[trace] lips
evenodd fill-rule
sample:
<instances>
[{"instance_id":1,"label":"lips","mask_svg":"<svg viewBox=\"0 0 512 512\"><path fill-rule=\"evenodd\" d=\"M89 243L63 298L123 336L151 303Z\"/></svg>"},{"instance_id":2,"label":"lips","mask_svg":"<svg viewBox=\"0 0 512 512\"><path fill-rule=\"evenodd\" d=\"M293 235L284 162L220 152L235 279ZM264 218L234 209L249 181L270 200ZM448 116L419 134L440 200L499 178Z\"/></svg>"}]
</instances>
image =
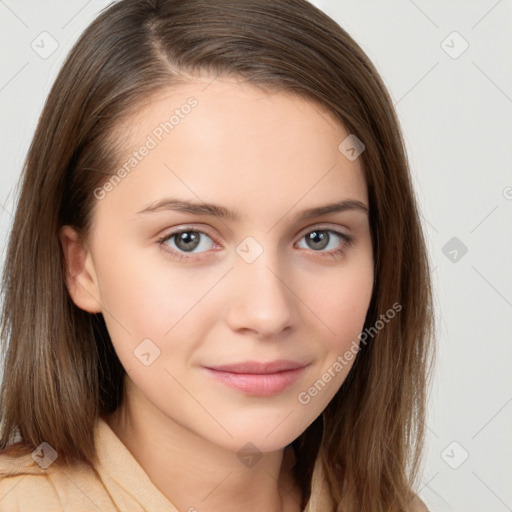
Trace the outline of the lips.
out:
<instances>
[{"instance_id":1,"label":"lips","mask_svg":"<svg viewBox=\"0 0 512 512\"><path fill-rule=\"evenodd\" d=\"M302 375L308 363L284 360L278 360L270 362L260 362L250 361L234 364L203 368L208 375L218 382L224 385L242 392L249 395L264 396L268 396L278 394L294 384Z\"/></svg>"},{"instance_id":2,"label":"lips","mask_svg":"<svg viewBox=\"0 0 512 512\"><path fill-rule=\"evenodd\" d=\"M304 367L308 364L306 363L288 360L277 360L269 362L262 362L250 361L227 365L213 366L207 367L213 370L232 373L251 374L271 374L283 371L292 370Z\"/></svg>"}]
</instances>

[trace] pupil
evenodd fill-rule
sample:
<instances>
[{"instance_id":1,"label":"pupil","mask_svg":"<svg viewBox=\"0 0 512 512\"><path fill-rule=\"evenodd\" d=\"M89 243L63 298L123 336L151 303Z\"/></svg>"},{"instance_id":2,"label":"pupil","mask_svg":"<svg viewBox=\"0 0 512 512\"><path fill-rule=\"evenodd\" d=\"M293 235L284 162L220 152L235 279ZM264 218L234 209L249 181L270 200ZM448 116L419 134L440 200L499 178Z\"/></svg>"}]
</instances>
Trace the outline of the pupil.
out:
<instances>
[{"instance_id":1,"label":"pupil","mask_svg":"<svg viewBox=\"0 0 512 512\"><path fill-rule=\"evenodd\" d=\"M177 243L176 241L177 246L184 250L189 250L193 249L198 246L199 241L199 237L197 233L193 232L183 232L178 235ZM308 245L315 249L322 249L326 247L328 242L328 236L326 232L321 230L311 232L308 238Z\"/></svg>"},{"instance_id":2,"label":"pupil","mask_svg":"<svg viewBox=\"0 0 512 512\"><path fill-rule=\"evenodd\" d=\"M199 241L199 237L197 233L191 232L183 232L178 235L177 243L176 241L177 246L181 249L186 250L194 249L198 245Z\"/></svg>"},{"instance_id":3,"label":"pupil","mask_svg":"<svg viewBox=\"0 0 512 512\"><path fill-rule=\"evenodd\" d=\"M324 231L312 231L308 237L308 241L312 242L314 244L310 247L317 249L322 249L327 246L328 241L328 237L326 232Z\"/></svg>"}]
</instances>

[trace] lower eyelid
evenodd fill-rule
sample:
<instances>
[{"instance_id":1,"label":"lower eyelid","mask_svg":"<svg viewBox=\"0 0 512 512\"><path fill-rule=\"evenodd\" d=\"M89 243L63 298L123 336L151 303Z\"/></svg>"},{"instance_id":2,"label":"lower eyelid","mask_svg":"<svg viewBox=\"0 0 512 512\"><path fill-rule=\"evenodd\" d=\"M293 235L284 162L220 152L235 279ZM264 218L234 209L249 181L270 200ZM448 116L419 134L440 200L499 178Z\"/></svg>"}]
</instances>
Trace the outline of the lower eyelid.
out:
<instances>
[{"instance_id":1,"label":"lower eyelid","mask_svg":"<svg viewBox=\"0 0 512 512\"><path fill-rule=\"evenodd\" d=\"M158 242L163 248L167 252L174 255L180 259L196 258L206 254L214 249L212 249L197 253L191 252L189 253L177 250L166 246L166 242L183 232L191 232L198 233L207 237L211 240L214 246L218 248L220 245L211 235L204 231L197 229L184 229L172 232L160 238ZM315 251L311 249L312 252L316 252L319 254L333 254L337 252L341 252L343 248L352 244L354 240L352 236L337 230L330 228L314 228L301 235L298 241L303 240L306 236L314 231L320 231L327 232L336 237L340 240L342 246L343 247L326 251Z\"/></svg>"},{"instance_id":2,"label":"lower eyelid","mask_svg":"<svg viewBox=\"0 0 512 512\"><path fill-rule=\"evenodd\" d=\"M315 231L319 231L326 232L335 237L341 242L342 247L350 246L353 242L353 237L340 231L332 229L322 228L313 229L302 235L299 239L299 241L303 240L307 235ZM335 252L341 249L333 249L329 251L317 251L311 250L314 252L322 253L326 253L326 254Z\"/></svg>"},{"instance_id":3,"label":"lower eyelid","mask_svg":"<svg viewBox=\"0 0 512 512\"><path fill-rule=\"evenodd\" d=\"M168 234L160 238L159 241L163 246L167 242L174 239L175 242L175 237L185 232L191 232L198 233L203 236L209 238L214 246L218 246L219 245L213 237L207 233L203 231L196 229L182 229L184 230L175 231ZM189 253L192 254L201 254L199 253ZM188 254L184 252L183 254Z\"/></svg>"}]
</instances>

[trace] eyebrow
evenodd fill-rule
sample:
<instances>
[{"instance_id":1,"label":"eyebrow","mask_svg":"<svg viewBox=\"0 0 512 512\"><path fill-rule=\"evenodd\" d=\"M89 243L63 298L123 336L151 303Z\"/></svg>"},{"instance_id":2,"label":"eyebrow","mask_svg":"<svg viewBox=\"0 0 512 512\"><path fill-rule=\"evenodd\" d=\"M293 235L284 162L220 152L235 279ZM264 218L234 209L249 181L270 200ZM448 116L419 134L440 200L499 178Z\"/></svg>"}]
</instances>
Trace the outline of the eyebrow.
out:
<instances>
[{"instance_id":1,"label":"eyebrow","mask_svg":"<svg viewBox=\"0 0 512 512\"><path fill-rule=\"evenodd\" d=\"M210 216L233 221L238 221L242 218L237 211L228 209L223 206L211 203L197 202L174 198L165 198L155 202L138 212L138 214L145 214L169 210L198 215ZM303 210L295 215L294 220L307 220L316 217L338 212L351 211L351 210L360 211L368 214L369 211L367 206L359 200L351 199L343 199L343 200Z\"/></svg>"}]
</instances>

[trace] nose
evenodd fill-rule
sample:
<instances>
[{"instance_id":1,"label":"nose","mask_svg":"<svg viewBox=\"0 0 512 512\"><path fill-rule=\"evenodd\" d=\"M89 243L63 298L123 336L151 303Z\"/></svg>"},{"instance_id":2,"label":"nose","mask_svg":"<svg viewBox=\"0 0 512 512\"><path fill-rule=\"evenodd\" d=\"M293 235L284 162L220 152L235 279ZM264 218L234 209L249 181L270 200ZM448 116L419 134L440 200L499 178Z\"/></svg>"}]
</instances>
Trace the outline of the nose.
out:
<instances>
[{"instance_id":1,"label":"nose","mask_svg":"<svg viewBox=\"0 0 512 512\"><path fill-rule=\"evenodd\" d=\"M230 286L229 304L227 310L226 320L232 331L249 331L261 338L275 338L286 330L290 330L294 325L297 316L296 303L297 299L294 294L289 272L280 265L276 256L270 254L270 250L266 250L252 263L245 262L242 258L236 257L235 268L231 273L230 278L234 284Z\"/></svg>"}]
</instances>

